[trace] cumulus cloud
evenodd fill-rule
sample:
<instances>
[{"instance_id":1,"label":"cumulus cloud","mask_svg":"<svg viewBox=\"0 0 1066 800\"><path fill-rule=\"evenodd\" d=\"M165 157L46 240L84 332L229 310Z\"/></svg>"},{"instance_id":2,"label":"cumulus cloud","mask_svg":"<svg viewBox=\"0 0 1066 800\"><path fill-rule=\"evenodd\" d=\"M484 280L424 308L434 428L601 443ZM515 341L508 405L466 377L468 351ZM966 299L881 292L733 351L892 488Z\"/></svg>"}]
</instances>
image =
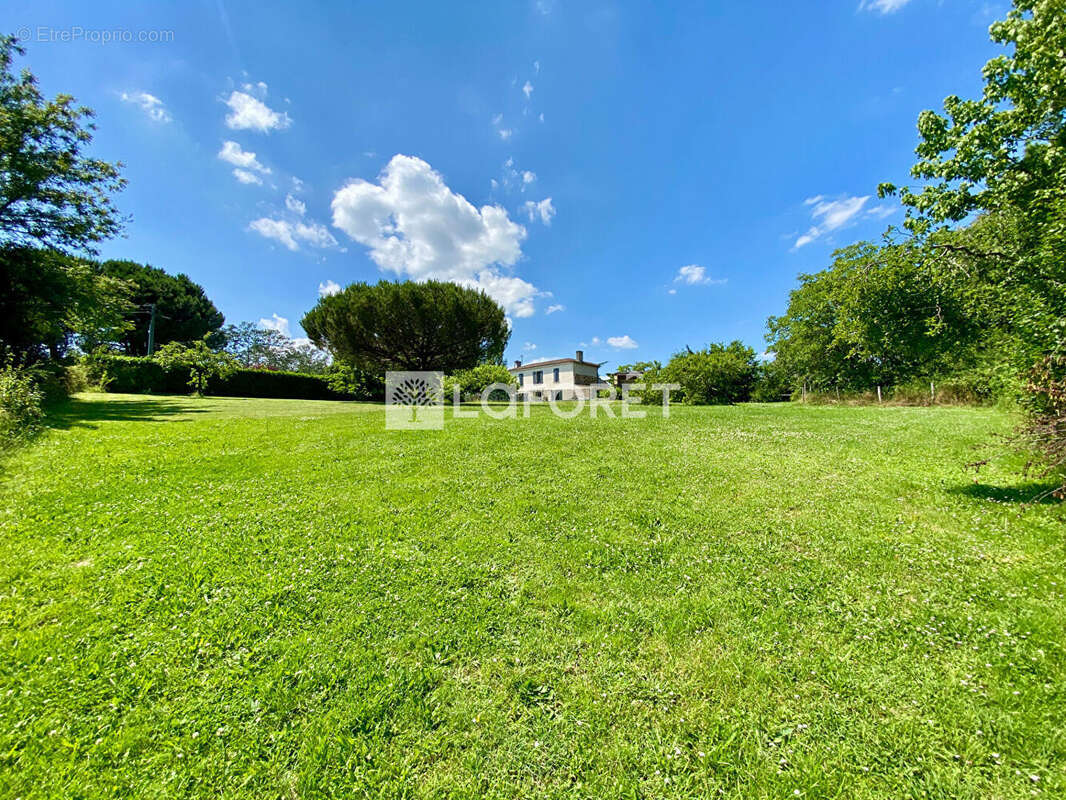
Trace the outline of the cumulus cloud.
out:
<instances>
[{"instance_id":1,"label":"cumulus cloud","mask_svg":"<svg viewBox=\"0 0 1066 800\"><path fill-rule=\"evenodd\" d=\"M687 265L681 267L674 279L674 283L682 283L688 285L699 285L722 284L726 282L726 279L712 279L707 273L705 267L698 265ZM670 293L677 293L675 290Z\"/></svg>"},{"instance_id":2,"label":"cumulus cloud","mask_svg":"<svg viewBox=\"0 0 1066 800\"><path fill-rule=\"evenodd\" d=\"M265 329L277 331L287 337L291 335L290 331L289 320L275 313L269 318L261 318L259 321L259 326Z\"/></svg>"},{"instance_id":3,"label":"cumulus cloud","mask_svg":"<svg viewBox=\"0 0 1066 800\"><path fill-rule=\"evenodd\" d=\"M237 167L249 170L254 170L268 175L272 171L257 160L256 153L243 150L238 143L226 140L218 154L218 158Z\"/></svg>"},{"instance_id":4,"label":"cumulus cloud","mask_svg":"<svg viewBox=\"0 0 1066 800\"><path fill-rule=\"evenodd\" d=\"M552 304L547 307L545 313L549 315L558 312L565 311L565 306L561 304Z\"/></svg>"},{"instance_id":5,"label":"cumulus cloud","mask_svg":"<svg viewBox=\"0 0 1066 800\"><path fill-rule=\"evenodd\" d=\"M291 194L287 194L285 200L285 205L288 210L301 216L305 214L306 210L306 204L302 201L298 199Z\"/></svg>"},{"instance_id":6,"label":"cumulus cloud","mask_svg":"<svg viewBox=\"0 0 1066 800\"><path fill-rule=\"evenodd\" d=\"M531 82L527 80L522 88L522 90L525 95L528 100L535 89L534 88Z\"/></svg>"},{"instance_id":7,"label":"cumulus cloud","mask_svg":"<svg viewBox=\"0 0 1066 800\"><path fill-rule=\"evenodd\" d=\"M233 141L225 141L218 154L218 158L234 166L233 174L239 182L246 184L262 184L262 179L254 173L268 174L272 171L257 160L256 153L243 150L239 144Z\"/></svg>"},{"instance_id":8,"label":"cumulus cloud","mask_svg":"<svg viewBox=\"0 0 1066 800\"><path fill-rule=\"evenodd\" d=\"M535 343L525 342L523 346L523 350L528 351L533 351L537 349L537 345Z\"/></svg>"},{"instance_id":9,"label":"cumulus cloud","mask_svg":"<svg viewBox=\"0 0 1066 800\"><path fill-rule=\"evenodd\" d=\"M804 205L811 207L811 214L814 224L803 234L798 237L792 249L798 249L816 240L825 234L838 229L852 221L863 209L870 198L869 196L855 197L845 197L835 200L829 200L820 194L804 201Z\"/></svg>"},{"instance_id":10,"label":"cumulus cloud","mask_svg":"<svg viewBox=\"0 0 1066 800\"><path fill-rule=\"evenodd\" d=\"M244 169L236 168L232 171L235 178L242 184L248 184L261 185L262 181L260 177L254 173Z\"/></svg>"},{"instance_id":11,"label":"cumulus cloud","mask_svg":"<svg viewBox=\"0 0 1066 800\"><path fill-rule=\"evenodd\" d=\"M530 184L536 181L536 174L533 172L528 170L524 170L521 175L523 184L526 185Z\"/></svg>"},{"instance_id":12,"label":"cumulus cloud","mask_svg":"<svg viewBox=\"0 0 1066 800\"><path fill-rule=\"evenodd\" d=\"M271 109L262 101L245 92L233 91L225 103L231 110L225 119L226 124L230 129L239 130L252 130L262 132L268 132L272 130L281 130L289 127L292 121L286 112L278 112Z\"/></svg>"},{"instance_id":13,"label":"cumulus cloud","mask_svg":"<svg viewBox=\"0 0 1066 800\"><path fill-rule=\"evenodd\" d=\"M539 218L542 223L550 226L552 218L556 215L556 210L553 205L551 197L548 197L539 202L529 201L524 202L523 208L528 217L531 222Z\"/></svg>"},{"instance_id":14,"label":"cumulus cloud","mask_svg":"<svg viewBox=\"0 0 1066 800\"><path fill-rule=\"evenodd\" d=\"M518 262L526 229L510 219L505 209L491 204L476 208L465 197L452 191L427 162L413 156L395 155L375 183L355 178L335 193L332 203L333 225L370 250L369 256L381 269L415 280L444 280L484 290L515 317L528 317L534 313L534 299L541 294L531 283L502 271Z\"/></svg>"},{"instance_id":15,"label":"cumulus cloud","mask_svg":"<svg viewBox=\"0 0 1066 800\"><path fill-rule=\"evenodd\" d=\"M337 294L341 292L342 288L339 284L332 280L328 280L319 283L318 290L319 295L323 297Z\"/></svg>"},{"instance_id":16,"label":"cumulus cloud","mask_svg":"<svg viewBox=\"0 0 1066 800\"><path fill-rule=\"evenodd\" d=\"M607 341L608 345L617 349L635 349L640 345L628 335L623 335L625 336L608 337ZM592 343L598 343L598 339L594 338Z\"/></svg>"},{"instance_id":17,"label":"cumulus cloud","mask_svg":"<svg viewBox=\"0 0 1066 800\"><path fill-rule=\"evenodd\" d=\"M120 94L121 101L137 105L153 122L166 123L171 122L172 118L164 104L158 97L144 91L124 92Z\"/></svg>"},{"instance_id":18,"label":"cumulus cloud","mask_svg":"<svg viewBox=\"0 0 1066 800\"><path fill-rule=\"evenodd\" d=\"M908 4L911 0L862 0L860 4L860 10L869 11L873 11L884 15L896 12Z\"/></svg>"},{"instance_id":19,"label":"cumulus cloud","mask_svg":"<svg viewBox=\"0 0 1066 800\"><path fill-rule=\"evenodd\" d=\"M318 248L335 247L338 243L325 226L317 223L291 222L284 220L264 217L253 221L249 225L249 229L265 238L277 241L291 251L299 251L301 242Z\"/></svg>"}]
</instances>

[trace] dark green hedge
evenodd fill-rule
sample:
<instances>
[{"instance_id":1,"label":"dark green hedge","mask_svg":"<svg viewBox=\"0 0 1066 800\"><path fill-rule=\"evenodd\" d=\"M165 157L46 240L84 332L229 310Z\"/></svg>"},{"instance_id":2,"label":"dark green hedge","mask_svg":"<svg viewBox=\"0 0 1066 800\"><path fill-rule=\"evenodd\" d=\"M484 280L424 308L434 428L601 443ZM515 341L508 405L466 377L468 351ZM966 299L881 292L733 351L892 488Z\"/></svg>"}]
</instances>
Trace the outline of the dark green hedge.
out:
<instances>
[{"instance_id":1,"label":"dark green hedge","mask_svg":"<svg viewBox=\"0 0 1066 800\"><path fill-rule=\"evenodd\" d=\"M188 370L180 368L165 369L150 358L115 355L95 355L87 359L91 380L105 383L107 392L123 393L189 394L191 390L188 384ZM219 396L335 400L352 399L351 395L331 390L324 376L278 371L239 369L227 378L210 380L207 394Z\"/></svg>"}]
</instances>

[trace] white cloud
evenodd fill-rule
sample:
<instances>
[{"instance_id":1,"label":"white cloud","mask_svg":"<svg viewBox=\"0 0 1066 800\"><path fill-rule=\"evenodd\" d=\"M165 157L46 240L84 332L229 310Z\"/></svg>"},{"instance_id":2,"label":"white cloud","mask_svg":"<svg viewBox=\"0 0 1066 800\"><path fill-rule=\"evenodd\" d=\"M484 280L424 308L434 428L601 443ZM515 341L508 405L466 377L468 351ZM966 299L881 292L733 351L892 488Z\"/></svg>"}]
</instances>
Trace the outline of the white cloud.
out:
<instances>
[{"instance_id":1,"label":"white cloud","mask_svg":"<svg viewBox=\"0 0 1066 800\"><path fill-rule=\"evenodd\" d=\"M305 214L306 210L306 204L292 195L293 194L286 194L285 203L287 209L301 216Z\"/></svg>"},{"instance_id":2,"label":"white cloud","mask_svg":"<svg viewBox=\"0 0 1066 800\"><path fill-rule=\"evenodd\" d=\"M541 112L538 118L540 123L543 123L544 121L544 114L545 113Z\"/></svg>"},{"instance_id":3,"label":"white cloud","mask_svg":"<svg viewBox=\"0 0 1066 800\"><path fill-rule=\"evenodd\" d=\"M538 59L533 62L533 66L534 74L539 74L540 68L540 63Z\"/></svg>"},{"instance_id":4,"label":"white cloud","mask_svg":"<svg viewBox=\"0 0 1066 800\"><path fill-rule=\"evenodd\" d=\"M887 218L893 214L898 210L896 207L888 205L882 205L870 208L866 212L866 216L881 219Z\"/></svg>"},{"instance_id":5,"label":"white cloud","mask_svg":"<svg viewBox=\"0 0 1066 800\"><path fill-rule=\"evenodd\" d=\"M218 158L231 164L243 171L247 172L253 170L264 174L268 174L272 171L257 160L256 153L243 150L239 144L233 141L225 141L218 154ZM256 183L262 182L256 179ZM251 182L245 180L241 182Z\"/></svg>"},{"instance_id":6,"label":"white cloud","mask_svg":"<svg viewBox=\"0 0 1066 800\"><path fill-rule=\"evenodd\" d=\"M527 342L523 344L523 350L533 351L537 349L537 345L533 343Z\"/></svg>"},{"instance_id":7,"label":"white cloud","mask_svg":"<svg viewBox=\"0 0 1066 800\"><path fill-rule=\"evenodd\" d=\"M612 347L619 349L635 349L640 345L628 335L626 335L619 337L609 337L606 342ZM593 342L597 343L598 340L594 338Z\"/></svg>"},{"instance_id":8,"label":"white cloud","mask_svg":"<svg viewBox=\"0 0 1066 800\"><path fill-rule=\"evenodd\" d=\"M497 113L492 118L492 124L500 138L505 141L509 139L513 133L513 129L503 127L503 113Z\"/></svg>"},{"instance_id":9,"label":"white cloud","mask_svg":"<svg viewBox=\"0 0 1066 800\"><path fill-rule=\"evenodd\" d=\"M522 90L525 95L528 100L535 89L534 88L531 82L527 80L522 88Z\"/></svg>"},{"instance_id":10,"label":"white cloud","mask_svg":"<svg viewBox=\"0 0 1066 800\"><path fill-rule=\"evenodd\" d=\"M680 268L677 275L674 279L674 283L683 283L689 285L701 285L722 284L726 283L726 279L713 279L707 275L705 267L698 265L687 265ZM676 294L676 290L672 292Z\"/></svg>"},{"instance_id":11,"label":"white cloud","mask_svg":"<svg viewBox=\"0 0 1066 800\"><path fill-rule=\"evenodd\" d=\"M319 295L323 297L337 294L341 292L342 288L339 284L332 280L327 280L327 281L319 283L318 290Z\"/></svg>"},{"instance_id":12,"label":"white cloud","mask_svg":"<svg viewBox=\"0 0 1066 800\"><path fill-rule=\"evenodd\" d=\"M244 169L236 168L232 172L236 179L243 184L250 184L261 185L262 181L260 177L254 173Z\"/></svg>"},{"instance_id":13,"label":"white cloud","mask_svg":"<svg viewBox=\"0 0 1066 800\"><path fill-rule=\"evenodd\" d=\"M290 333L289 320L275 313L269 318L261 318L259 321L259 326L265 329L277 331L287 337L290 337Z\"/></svg>"},{"instance_id":14,"label":"white cloud","mask_svg":"<svg viewBox=\"0 0 1066 800\"><path fill-rule=\"evenodd\" d=\"M668 289L668 294L672 295L676 295L677 293L677 289L675 288L672 288Z\"/></svg>"},{"instance_id":15,"label":"white cloud","mask_svg":"<svg viewBox=\"0 0 1066 800\"><path fill-rule=\"evenodd\" d=\"M592 338L591 343L594 345L599 345L601 342L600 337L596 336Z\"/></svg>"},{"instance_id":16,"label":"white cloud","mask_svg":"<svg viewBox=\"0 0 1066 800\"><path fill-rule=\"evenodd\" d=\"M543 200L538 202L528 201L524 203L523 207L530 221L535 221L538 217L546 225L550 225L552 218L556 215L556 210L553 205L551 197L548 197Z\"/></svg>"},{"instance_id":17,"label":"white cloud","mask_svg":"<svg viewBox=\"0 0 1066 800\"><path fill-rule=\"evenodd\" d=\"M294 235L298 240L306 242L315 247L324 248L331 247L335 247L339 244L335 238L324 225L317 223L309 223L297 222L294 227Z\"/></svg>"},{"instance_id":18,"label":"white cloud","mask_svg":"<svg viewBox=\"0 0 1066 800\"><path fill-rule=\"evenodd\" d=\"M527 170L522 172L522 180L523 184L527 185L532 183L536 181L537 177L535 173L531 171Z\"/></svg>"},{"instance_id":19,"label":"white cloud","mask_svg":"<svg viewBox=\"0 0 1066 800\"><path fill-rule=\"evenodd\" d=\"M812 207L811 216L815 223L803 234L796 239L793 249L798 249L814 241L825 234L838 229L849 223L861 212L870 198L869 196L855 197L846 196L837 200L827 200L822 194L804 200L804 205Z\"/></svg>"},{"instance_id":20,"label":"white cloud","mask_svg":"<svg viewBox=\"0 0 1066 800\"><path fill-rule=\"evenodd\" d=\"M861 0L859 10L875 11L883 15L893 13L899 10L908 4L911 0Z\"/></svg>"},{"instance_id":21,"label":"white cloud","mask_svg":"<svg viewBox=\"0 0 1066 800\"><path fill-rule=\"evenodd\" d=\"M565 311L565 306L561 304L552 304L547 307L545 313L549 315L558 312Z\"/></svg>"},{"instance_id":22,"label":"white cloud","mask_svg":"<svg viewBox=\"0 0 1066 800\"><path fill-rule=\"evenodd\" d=\"M158 97L143 91L129 93L124 92L120 94L121 101L137 105L153 122L167 123L173 120L164 104Z\"/></svg>"},{"instance_id":23,"label":"white cloud","mask_svg":"<svg viewBox=\"0 0 1066 800\"><path fill-rule=\"evenodd\" d=\"M285 220L268 218L264 217L253 221L249 224L249 228L263 237L277 241L293 252L299 250L301 242L320 248L335 247L338 243L325 226L317 223L291 222Z\"/></svg>"},{"instance_id":24,"label":"white cloud","mask_svg":"<svg viewBox=\"0 0 1066 800\"><path fill-rule=\"evenodd\" d=\"M510 219L505 209L489 204L478 209L463 196L452 191L437 172L422 159L398 154L391 159L376 184L356 178L336 192L332 201L333 225L370 250L370 258L382 269L415 280L445 280L481 289L498 301L511 316L522 318L534 314L534 299L541 294L531 283L500 271L517 263L527 230Z\"/></svg>"},{"instance_id":25,"label":"white cloud","mask_svg":"<svg viewBox=\"0 0 1066 800\"><path fill-rule=\"evenodd\" d=\"M225 104L232 110L225 118L226 125L231 129L238 130L253 130L264 132L288 128L293 122L286 112L275 112L260 100L245 92L233 91Z\"/></svg>"}]
</instances>

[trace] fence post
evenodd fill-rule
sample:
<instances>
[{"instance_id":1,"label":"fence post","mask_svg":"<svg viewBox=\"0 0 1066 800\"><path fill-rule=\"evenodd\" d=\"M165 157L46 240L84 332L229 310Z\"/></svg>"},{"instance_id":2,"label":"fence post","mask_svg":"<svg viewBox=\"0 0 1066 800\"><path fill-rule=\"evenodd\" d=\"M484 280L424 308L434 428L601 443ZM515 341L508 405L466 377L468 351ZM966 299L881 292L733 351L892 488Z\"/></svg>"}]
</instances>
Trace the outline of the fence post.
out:
<instances>
[{"instance_id":1,"label":"fence post","mask_svg":"<svg viewBox=\"0 0 1066 800\"><path fill-rule=\"evenodd\" d=\"M881 386L879 385L877 386L877 390L878 402L881 403L882 401L882 393Z\"/></svg>"},{"instance_id":2,"label":"fence post","mask_svg":"<svg viewBox=\"0 0 1066 800\"><path fill-rule=\"evenodd\" d=\"M930 384L930 388L931 402L935 402L935 382L931 380Z\"/></svg>"}]
</instances>

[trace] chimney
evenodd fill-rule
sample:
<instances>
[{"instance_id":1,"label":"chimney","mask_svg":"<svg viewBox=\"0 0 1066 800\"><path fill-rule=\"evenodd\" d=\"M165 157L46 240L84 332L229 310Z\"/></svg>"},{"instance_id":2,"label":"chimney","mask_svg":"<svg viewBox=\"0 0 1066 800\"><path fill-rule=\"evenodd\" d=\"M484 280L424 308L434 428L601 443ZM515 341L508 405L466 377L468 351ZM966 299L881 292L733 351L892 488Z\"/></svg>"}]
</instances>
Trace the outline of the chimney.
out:
<instances>
[{"instance_id":1,"label":"chimney","mask_svg":"<svg viewBox=\"0 0 1066 800\"><path fill-rule=\"evenodd\" d=\"M520 360L515 360L514 364L516 369L517 368L522 366L522 361Z\"/></svg>"},{"instance_id":2,"label":"chimney","mask_svg":"<svg viewBox=\"0 0 1066 800\"><path fill-rule=\"evenodd\" d=\"M576 353L576 360L580 362L583 362L583 350L577 350Z\"/></svg>"}]
</instances>

